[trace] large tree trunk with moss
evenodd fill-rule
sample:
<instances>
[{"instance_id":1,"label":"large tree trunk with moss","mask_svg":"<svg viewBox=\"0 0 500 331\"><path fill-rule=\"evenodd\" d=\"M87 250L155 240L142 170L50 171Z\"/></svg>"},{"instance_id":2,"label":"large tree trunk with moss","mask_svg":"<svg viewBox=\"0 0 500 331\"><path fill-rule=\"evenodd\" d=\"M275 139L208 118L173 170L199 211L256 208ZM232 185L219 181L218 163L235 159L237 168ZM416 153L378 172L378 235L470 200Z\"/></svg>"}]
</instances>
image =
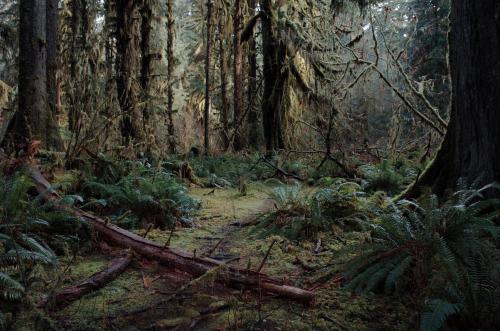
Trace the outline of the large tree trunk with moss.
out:
<instances>
[{"instance_id":1,"label":"large tree trunk with moss","mask_svg":"<svg viewBox=\"0 0 500 331\"><path fill-rule=\"evenodd\" d=\"M71 22L70 26L71 30L71 39L70 70L71 90L68 95L69 99L68 126L70 131L75 131L80 114L78 114L78 106L80 103L79 99L80 99L77 81L78 83L81 79L78 67L81 63L81 56L85 53L87 42L87 33L89 28L88 5L86 0L72 0L69 4L69 8L71 12Z\"/></svg>"},{"instance_id":2,"label":"large tree trunk with moss","mask_svg":"<svg viewBox=\"0 0 500 331\"><path fill-rule=\"evenodd\" d=\"M62 139L59 133L56 118L58 111L58 95L57 91L58 87L57 81L58 33L58 0L47 0L46 14L47 52L47 65L46 63L47 77L46 85L47 93L48 110L47 145L52 149L62 151L64 148Z\"/></svg>"},{"instance_id":3,"label":"large tree trunk with moss","mask_svg":"<svg viewBox=\"0 0 500 331\"><path fill-rule=\"evenodd\" d=\"M249 147L256 149L259 147L260 129L258 122L259 118L257 110L255 106L255 99L257 95L257 44L254 36L255 34L252 28L252 34L248 42L248 89L247 93L249 112L247 119L248 129L248 143ZM249 9L253 15L257 6L256 4L256 0L248 0Z\"/></svg>"},{"instance_id":4,"label":"large tree trunk with moss","mask_svg":"<svg viewBox=\"0 0 500 331\"><path fill-rule=\"evenodd\" d=\"M242 141L238 125L240 121L243 111L243 56L241 38L241 34L243 21L242 6L241 0L235 0L234 4L233 21L233 55L234 59L233 66L233 77L234 81L233 88L233 115L234 137L233 146L236 151L242 150Z\"/></svg>"},{"instance_id":5,"label":"large tree trunk with moss","mask_svg":"<svg viewBox=\"0 0 500 331\"><path fill-rule=\"evenodd\" d=\"M221 136L224 149L225 151L230 147L229 140L229 127L228 123L229 105L227 90L228 83L227 81L229 69L228 58L226 51L227 44L226 41L227 32L225 29L222 19L219 19L218 25L219 35L219 55L220 77L220 87L221 91L220 93L221 99L220 112L221 116L222 132Z\"/></svg>"},{"instance_id":6,"label":"large tree trunk with moss","mask_svg":"<svg viewBox=\"0 0 500 331\"><path fill-rule=\"evenodd\" d=\"M21 0L20 5L19 46L19 109L16 116L14 139L19 148L24 146L31 140L40 140L43 146L47 146L47 129L49 126L49 109L47 105L47 73L46 69L47 61L46 16L47 5L46 1L30 0Z\"/></svg>"},{"instance_id":7,"label":"large tree trunk with moss","mask_svg":"<svg viewBox=\"0 0 500 331\"><path fill-rule=\"evenodd\" d=\"M121 130L124 144L129 145L133 141L142 142L143 138L142 115L138 105L140 88L136 78L139 65L139 5L137 0L121 0L116 2L117 26L117 53L116 76L118 95L122 116Z\"/></svg>"},{"instance_id":8,"label":"large tree trunk with moss","mask_svg":"<svg viewBox=\"0 0 500 331\"><path fill-rule=\"evenodd\" d=\"M261 3L261 9L263 13L261 17L262 27L263 49L264 69L263 67L264 83L264 91L262 105L262 109L264 132L266 143L266 148L268 152L279 149L284 147L281 122L281 113L283 105L283 95L288 74L288 70L282 70L286 57L286 46L278 41L275 18L273 16L273 4L271 0L263 0Z\"/></svg>"},{"instance_id":9,"label":"large tree trunk with moss","mask_svg":"<svg viewBox=\"0 0 500 331\"><path fill-rule=\"evenodd\" d=\"M458 180L463 179L470 184L487 184L495 181L500 183L500 114L498 107L500 99L500 4L497 0L452 0L451 13L451 28L449 36L450 49L449 58L452 86L451 116L447 134L434 161L408 193L412 196L418 196L421 187L431 187L434 193L441 195L455 188Z\"/></svg>"},{"instance_id":10,"label":"large tree trunk with moss","mask_svg":"<svg viewBox=\"0 0 500 331\"><path fill-rule=\"evenodd\" d=\"M167 117L168 121L167 125L168 129L168 136L169 153L176 153L175 133L175 129L173 119L173 108L174 94L173 90L174 78L174 69L175 65L174 50L173 42L174 44L174 29L175 25L174 12L174 7L173 0L167 0Z\"/></svg>"},{"instance_id":11,"label":"large tree trunk with moss","mask_svg":"<svg viewBox=\"0 0 500 331\"><path fill-rule=\"evenodd\" d=\"M205 68L205 94L204 117L204 151L205 155L208 155L210 151L209 122L210 108L210 80L211 46L211 41L212 19L212 10L213 4L211 0L207 0L207 5L206 28L206 39Z\"/></svg>"},{"instance_id":12,"label":"large tree trunk with moss","mask_svg":"<svg viewBox=\"0 0 500 331\"><path fill-rule=\"evenodd\" d=\"M153 11L151 5L150 0L143 0L142 6L140 11L141 17L141 39L140 43L141 55L141 65L140 80L143 109L142 113L143 117L143 131L147 133L150 116L149 110L150 90L151 65L153 56L150 45L151 39L152 27Z\"/></svg>"}]
</instances>

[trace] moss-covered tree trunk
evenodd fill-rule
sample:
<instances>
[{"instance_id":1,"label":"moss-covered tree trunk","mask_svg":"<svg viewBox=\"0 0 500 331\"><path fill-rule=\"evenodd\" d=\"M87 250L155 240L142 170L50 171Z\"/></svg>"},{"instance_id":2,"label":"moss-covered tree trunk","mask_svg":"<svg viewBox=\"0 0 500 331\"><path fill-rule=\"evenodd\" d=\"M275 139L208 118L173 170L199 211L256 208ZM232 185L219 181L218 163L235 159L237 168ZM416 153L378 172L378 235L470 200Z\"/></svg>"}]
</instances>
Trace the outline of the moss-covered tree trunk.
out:
<instances>
[{"instance_id":1,"label":"moss-covered tree trunk","mask_svg":"<svg viewBox=\"0 0 500 331\"><path fill-rule=\"evenodd\" d=\"M262 25L263 51L264 69L263 67L264 85L264 91L262 105L263 125L267 151L270 152L284 147L281 122L281 113L283 104L283 94L288 74L288 70L282 70L286 57L286 46L278 40L277 32L278 33L275 20L273 16L273 2L270 0L263 0L261 3L262 14L261 19Z\"/></svg>"},{"instance_id":2,"label":"moss-covered tree trunk","mask_svg":"<svg viewBox=\"0 0 500 331\"><path fill-rule=\"evenodd\" d=\"M116 71L116 77L118 98L122 114L121 130L124 144L129 145L132 141L143 142L143 137L142 114L138 106L140 88L136 76L138 72L140 55L139 44L139 1L133 0L118 0L116 3L117 42Z\"/></svg>"},{"instance_id":3,"label":"moss-covered tree trunk","mask_svg":"<svg viewBox=\"0 0 500 331\"><path fill-rule=\"evenodd\" d=\"M230 105L229 106L228 96L227 92L229 67L228 58L226 50L227 44L226 42L227 32L225 28L223 20L219 18L218 22L219 44L220 88L221 90L220 94L221 98L220 112L221 116L222 132L221 136L224 149L225 151L230 147L229 140L229 124L228 117Z\"/></svg>"},{"instance_id":4,"label":"moss-covered tree trunk","mask_svg":"<svg viewBox=\"0 0 500 331\"><path fill-rule=\"evenodd\" d=\"M48 116L47 131L47 146L52 149L60 151L64 149L62 139L59 133L56 118L58 111L58 83L57 85L58 54L58 0L47 0L46 15L47 51L47 62L46 66L47 74L46 86L47 92Z\"/></svg>"},{"instance_id":5,"label":"moss-covered tree trunk","mask_svg":"<svg viewBox=\"0 0 500 331\"><path fill-rule=\"evenodd\" d=\"M47 146L47 141L49 122L49 108L47 102L47 55L46 20L47 2L35 0L22 0L19 7L20 13L19 36L19 92L18 103L19 109L16 116L14 139L18 147L25 146L31 140L40 140L43 146Z\"/></svg>"},{"instance_id":6,"label":"moss-covered tree trunk","mask_svg":"<svg viewBox=\"0 0 500 331\"><path fill-rule=\"evenodd\" d=\"M71 12L71 22L70 26L71 30L71 39L70 70L70 79L72 88L68 96L69 98L69 102L68 123L70 131L75 131L76 129L78 118L81 116L78 114L81 95L76 82L82 81L80 76L79 78L80 71L78 67L82 63L81 60L82 54L86 54L87 40L87 36L89 25L88 4L86 0L71 0L68 6Z\"/></svg>"},{"instance_id":7,"label":"moss-covered tree trunk","mask_svg":"<svg viewBox=\"0 0 500 331\"><path fill-rule=\"evenodd\" d=\"M211 36L212 24L212 10L213 4L211 0L207 0L206 33L206 39L205 66L205 94L204 117L204 152L207 156L210 152L210 143L209 128L211 95L210 94L210 74L211 52L211 44L212 40Z\"/></svg>"},{"instance_id":8,"label":"moss-covered tree trunk","mask_svg":"<svg viewBox=\"0 0 500 331\"><path fill-rule=\"evenodd\" d=\"M150 97L151 66L153 57L150 44L151 40L152 26L153 12L151 4L151 0L143 0L142 6L140 11L141 17L141 42L140 40L141 58L140 80L143 109L142 113L143 117L142 121L143 123L143 131L147 132L149 123L150 115L149 103Z\"/></svg>"},{"instance_id":9,"label":"moss-covered tree trunk","mask_svg":"<svg viewBox=\"0 0 500 331\"><path fill-rule=\"evenodd\" d=\"M242 6L241 0L235 0L234 4L233 19L233 80L234 78L233 87L233 110L234 136L233 146L236 151L240 150L243 146L238 123L239 123L243 112L244 99L243 98L243 56L241 38L241 34L243 21Z\"/></svg>"},{"instance_id":10,"label":"moss-covered tree trunk","mask_svg":"<svg viewBox=\"0 0 500 331\"><path fill-rule=\"evenodd\" d=\"M259 144L260 132L260 127L258 124L259 116L256 107L255 99L257 95L257 44L255 38L255 34L252 28L252 34L248 42L248 88L247 92L249 112L247 119L248 130L248 143L249 147L257 149ZM253 16L257 5L256 0L248 0L249 9Z\"/></svg>"},{"instance_id":11,"label":"moss-covered tree trunk","mask_svg":"<svg viewBox=\"0 0 500 331\"><path fill-rule=\"evenodd\" d=\"M174 69L175 65L174 50L174 30L175 26L174 9L174 5L173 0L167 0L167 114L168 124L167 122L168 137L169 153L176 153L175 129L174 125L173 116L174 109L173 111L174 93L173 89L174 79Z\"/></svg>"},{"instance_id":12,"label":"moss-covered tree trunk","mask_svg":"<svg viewBox=\"0 0 500 331\"><path fill-rule=\"evenodd\" d=\"M455 187L459 179L463 178L470 184L478 180L483 184L500 181L500 32L500 3L496 0L457 0L451 2L451 29L449 35L449 58L452 86L451 116L447 134L434 161L408 193L412 196L418 195L420 187L431 187L434 192L441 195Z\"/></svg>"}]
</instances>

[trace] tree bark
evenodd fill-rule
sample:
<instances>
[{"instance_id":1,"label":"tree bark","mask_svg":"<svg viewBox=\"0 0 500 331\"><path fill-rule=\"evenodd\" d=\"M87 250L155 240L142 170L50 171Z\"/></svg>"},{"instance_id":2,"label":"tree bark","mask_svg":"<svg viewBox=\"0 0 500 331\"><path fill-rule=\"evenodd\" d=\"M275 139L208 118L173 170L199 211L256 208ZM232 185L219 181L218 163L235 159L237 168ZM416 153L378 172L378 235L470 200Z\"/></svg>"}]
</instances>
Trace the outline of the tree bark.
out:
<instances>
[{"instance_id":1,"label":"tree bark","mask_svg":"<svg viewBox=\"0 0 500 331\"><path fill-rule=\"evenodd\" d=\"M496 0L458 0L451 2L451 27L449 35L449 58L452 87L451 114L449 126L440 150L435 159L413 187L407 192L405 196L418 196L421 187L430 187L435 194L442 195L455 188L460 178L470 184L482 185L500 181L500 114L498 107L500 99L500 3Z\"/></svg>"},{"instance_id":2,"label":"tree bark","mask_svg":"<svg viewBox=\"0 0 500 331\"><path fill-rule=\"evenodd\" d=\"M227 35L227 32L224 27L223 20L219 18L219 24L218 28L219 32L219 48L220 74L221 96L221 111L222 135L223 146L225 151L230 147L229 142L229 127L228 123L229 105L228 97L227 92L227 79L229 70L229 66L228 61L226 50L227 44L225 44L225 40Z\"/></svg>"},{"instance_id":3,"label":"tree bark","mask_svg":"<svg viewBox=\"0 0 500 331\"><path fill-rule=\"evenodd\" d=\"M139 63L139 48L138 5L135 0L121 0L116 2L117 26L117 58L116 69L118 97L122 114L121 130L124 144L129 145L135 140L139 141L143 141L142 119L142 115L137 106L139 98L139 87L136 79Z\"/></svg>"},{"instance_id":4,"label":"tree bark","mask_svg":"<svg viewBox=\"0 0 500 331\"><path fill-rule=\"evenodd\" d=\"M243 20L241 0L235 0L234 4L233 21L233 56L234 60L233 65L233 77L234 81L233 92L233 126L235 131L233 144L234 150L239 151L243 147L238 125L243 112L243 76L242 72L243 68L243 56L241 38L242 24Z\"/></svg>"},{"instance_id":5,"label":"tree bark","mask_svg":"<svg viewBox=\"0 0 500 331\"><path fill-rule=\"evenodd\" d=\"M257 95L257 45L256 43L254 30L253 28L248 41L248 80L249 78L247 97L248 95L248 101L249 113L247 119L249 129L248 136L248 143L251 148L258 149L259 145L260 131L260 127L258 124L259 118L257 110L255 106L255 99ZM248 0L249 4L249 8L253 16L255 14L256 4L256 0Z\"/></svg>"},{"instance_id":6,"label":"tree bark","mask_svg":"<svg viewBox=\"0 0 500 331\"><path fill-rule=\"evenodd\" d=\"M204 117L204 151L205 155L208 155L210 151L209 131L210 103L210 77L211 43L212 17L212 9L213 5L211 0L207 0L206 34L206 43L205 66L205 94Z\"/></svg>"},{"instance_id":7,"label":"tree bark","mask_svg":"<svg viewBox=\"0 0 500 331\"><path fill-rule=\"evenodd\" d=\"M273 14L273 4L272 0L263 0L261 3L262 16L261 14L263 45L263 50L264 66L263 70L264 82L264 91L262 104L262 108L264 132L266 143L266 150L270 152L284 147L282 135L281 117L283 94L286 80L288 76L288 70L282 70L286 57L286 46L279 42L277 35Z\"/></svg>"},{"instance_id":8,"label":"tree bark","mask_svg":"<svg viewBox=\"0 0 500 331\"><path fill-rule=\"evenodd\" d=\"M127 254L126 256L120 257L113 260L108 267L101 271L94 274L89 278L77 284L65 288L57 292L52 296L41 302L39 306L49 306L51 310L58 310L81 298L85 295L103 287L115 279L125 271L130 264L133 258L133 254Z\"/></svg>"},{"instance_id":9,"label":"tree bark","mask_svg":"<svg viewBox=\"0 0 500 331\"><path fill-rule=\"evenodd\" d=\"M46 1L30 0L21 0L20 5L19 44L19 90L18 103L19 109L16 116L14 139L18 147L25 146L31 140L40 140L43 146L47 146L47 130L49 123L49 118L47 102L47 72L46 70L47 60L46 17L47 5Z\"/></svg>"},{"instance_id":10,"label":"tree bark","mask_svg":"<svg viewBox=\"0 0 500 331\"><path fill-rule=\"evenodd\" d=\"M79 106L81 97L79 97L78 83L81 79L78 72L78 67L81 57L85 52L87 41L87 32L89 27L88 8L87 0L73 0L68 4L71 11L71 45L70 64L71 90L69 94L70 104L69 103L68 123L70 131L75 131L79 116L77 107Z\"/></svg>"},{"instance_id":11,"label":"tree bark","mask_svg":"<svg viewBox=\"0 0 500 331\"><path fill-rule=\"evenodd\" d=\"M142 121L143 125L143 131L146 132L150 116L148 106L150 94L150 84L151 66L152 58L150 46L150 42L152 29L152 20L153 12L151 7L150 0L143 0L141 11L141 39L140 43L141 55L141 72L140 81L142 93L142 100L144 105L142 113L143 117Z\"/></svg>"},{"instance_id":12,"label":"tree bark","mask_svg":"<svg viewBox=\"0 0 500 331\"><path fill-rule=\"evenodd\" d=\"M62 139L59 133L56 118L58 111L58 85L57 81L58 39L58 0L47 0L46 15L47 61L46 67L47 73L46 89L47 89L48 116L47 131L47 146L52 149L60 151L64 149Z\"/></svg>"},{"instance_id":13,"label":"tree bark","mask_svg":"<svg viewBox=\"0 0 500 331\"><path fill-rule=\"evenodd\" d=\"M173 90L175 62L173 45L174 41L174 30L175 26L174 9L174 5L173 0L167 0L167 70L167 113L168 125L167 123L169 137L168 141L169 147L169 152L173 154L176 153L175 133L175 129L173 119L173 110L174 94Z\"/></svg>"}]
</instances>

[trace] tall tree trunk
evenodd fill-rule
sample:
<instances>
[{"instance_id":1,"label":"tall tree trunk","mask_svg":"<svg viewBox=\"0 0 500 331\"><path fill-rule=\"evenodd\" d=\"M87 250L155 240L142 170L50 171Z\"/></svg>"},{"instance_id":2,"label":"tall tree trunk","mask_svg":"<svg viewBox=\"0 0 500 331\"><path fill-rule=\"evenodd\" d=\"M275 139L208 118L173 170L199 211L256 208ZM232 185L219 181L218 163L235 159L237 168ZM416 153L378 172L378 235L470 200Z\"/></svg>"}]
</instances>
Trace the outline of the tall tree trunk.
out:
<instances>
[{"instance_id":1,"label":"tall tree trunk","mask_svg":"<svg viewBox=\"0 0 500 331\"><path fill-rule=\"evenodd\" d=\"M117 34L116 31L116 26L114 18L115 14L115 0L105 0L104 4L105 16L105 55L106 77L106 82L105 86L106 96L107 100L111 100L113 97L115 89L114 79L113 75L113 71L115 60L115 55L114 51L116 43L115 43ZM112 110L112 102L106 102L105 116L111 116Z\"/></svg>"},{"instance_id":2,"label":"tall tree trunk","mask_svg":"<svg viewBox=\"0 0 500 331\"><path fill-rule=\"evenodd\" d=\"M259 118L257 110L255 106L255 101L257 93L257 46L253 30L252 31L252 35L248 42L248 80L249 78L247 97L248 95L248 101L249 113L247 119L249 129L248 138L249 146L256 149L259 147L260 127L258 123ZM255 14L256 4L256 0L248 0L249 6L252 16Z\"/></svg>"},{"instance_id":3,"label":"tall tree trunk","mask_svg":"<svg viewBox=\"0 0 500 331\"><path fill-rule=\"evenodd\" d=\"M70 78L72 87L69 96L70 101L68 117L69 131L75 131L79 115L77 110L79 94L77 83L80 79L78 71L78 67L82 54L84 54L87 42L87 33L89 25L88 18L88 5L86 0L73 0L68 4L71 12L71 43Z\"/></svg>"},{"instance_id":4,"label":"tall tree trunk","mask_svg":"<svg viewBox=\"0 0 500 331\"><path fill-rule=\"evenodd\" d=\"M241 136L239 130L238 124L243 113L243 77L242 73L243 63L243 56L241 38L241 33L243 20L241 0L235 0L233 16L233 55L234 59L233 66L233 77L234 81L233 100L233 110L234 114L233 118L234 128L234 139L233 143L235 151L241 150L242 146Z\"/></svg>"},{"instance_id":5,"label":"tall tree trunk","mask_svg":"<svg viewBox=\"0 0 500 331\"><path fill-rule=\"evenodd\" d=\"M48 117L47 130L47 146L52 149L62 151L64 147L63 144L62 139L59 133L56 118L58 111L58 90L57 75L58 37L58 0L47 0L46 15L47 60L46 68L47 74L46 88L47 90Z\"/></svg>"},{"instance_id":6,"label":"tall tree trunk","mask_svg":"<svg viewBox=\"0 0 500 331\"><path fill-rule=\"evenodd\" d=\"M495 181L500 183L500 114L498 107L500 99L500 4L497 0L457 0L451 2L451 29L449 35L449 58L452 86L451 116L448 130L441 147L434 161L407 194L415 197L419 192L419 188L424 186L431 187L435 193L441 195L455 188L458 180L462 178L470 184L477 181L481 184L487 184Z\"/></svg>"},{"instance_id":7,"label":"tall tree trunk","mask_svg":"<svg viewBox=\"0 0 500 331\"><path fill-rule=\"evenodd\" d=\"M264 85L264 91L262 104L262 108L264 132L266 143L266 148L268 152L284 147L281 124L281 112L284 88L288 74L288 70L282 70L286 57L286 46L278 41L277 33L273 16L273 4L272 0L263 0L261 3L262 17L261 15L262 28L264 68L263 67Z\"/></svg>"},{"instance_id":8,"label":"tall tree trunk","mask_svg":"<svg viewBox=\"0 0 500 331\"><path fill-rule=\"evenodd\" d=\"M134 0L121 0L116 2L117 24L117 51L116 76L118 95L122 116L121 130L124 144L129 145L135 140L141 142L143 139L143 132L141 123L142 119L142 115L137 106L139 98L139 87L136 79L139 63L139 50L138 3Z\"/></svg>"},{"instance_id":9,"label":"tall tree trunk","mask_svg":"<svg viewBox=\"0 0 500 331\"><path fill-rule=\"evenodd\" d=\"M149 105L150 91L150 84L151 66L152 58L150 46L150 42L152 29L152 19L153 13L150 2L152 0L143 0L141 11L141 40L140 44L141 52L141 72L140 81L142 93L143 113L142 111L143 119L143 131L146 132L150 117L148 103Z\"/></svg>"},{"instance_id":10,"label":"tall tree trunk","mask_svg":"<svg viewBox=\"0 0 500 331\"><path fill-rule=\"evenodd\" d=\"M167 122L168 136L169 152L173 154L176 153L175 130L173 118L173 110L174 94L173 90L175 61L173 44L174 46L174 30L175 26L174 9L174 5L173 0L167 0L167 70L167 112L168 124Z\"/></svg>"},{"instance_id":11,"label":"tall tree trunk","mask_svg":"<svg viewBox=\"0 0 500 331\"><path fill-rule=\"evenodd\" d=\"M15 129L15 142L20 146L24 146L31 140L35 139L41 141L43 146L47 146L47 131L49 120L49 116L47 102L47 73L46 69L47 59L46 18L47 5L46 1L32 0L22 0L19 7L20 13L19 36L19 90L18 103L19 109L16 116Z\"/></svg>"},{"instance_id":12,"label":"tall tree trunk","mask_svg":"<svg viewBox=\"0 0 500 331\"><path fill-rule=\"evenodd\" d=\"M205 155L208 155L210 151L209 130L210 100L210 74L211 40L212 18L212 9L213 5L211 0L207 0L206 34L206 43L205 66L205 94L204 117L204 149Z\"/></svg>"},{"instance_id":13,"label":"tall tree trunk","mask_svg":"<svg viewBox=\"0 0 500 331\"><path fill-rule=\"evenodd\" d=\"M229 147L229 126L228 122L229 104L227 92L227 79L229 70L228 57L227 58L225 39L227 35L227 32L224 27L223 20L219 19L219 24L218 28L219 32L219 50L221 93L221 103L220 108L222 127L222 138L224 150L227 150Z\"/></svg>"}]
</instances>

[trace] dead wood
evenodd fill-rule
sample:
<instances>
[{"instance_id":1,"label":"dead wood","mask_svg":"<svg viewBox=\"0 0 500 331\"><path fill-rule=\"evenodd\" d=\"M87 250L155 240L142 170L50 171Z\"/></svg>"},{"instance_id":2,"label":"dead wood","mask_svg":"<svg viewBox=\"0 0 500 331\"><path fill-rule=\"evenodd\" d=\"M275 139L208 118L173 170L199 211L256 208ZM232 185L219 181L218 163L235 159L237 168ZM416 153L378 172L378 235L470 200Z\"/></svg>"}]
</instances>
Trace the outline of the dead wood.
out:
<instances>
[{"instance_id":1,"label":"dead wood","mask_svg":"<svg viewBox=\"0 0 500 331\"><path fill-rule=\"evenodd\" d=\"M126 256L119 257L115 259L103 270L94 274L89 278L75 285L70 286L58 291L53 295L41 302L40 306L44 307L47 306L52 310L58 310L63 308L73 302L79 299L85 295L103 287L123 273L127 268L131 262L133 257L131 253L127 253Z\"/></svg>"},{"instance_id":2,"label":"dead wood","mask_svg":"<svg viewBox=\"0 0 500 331\"><path fill-rule=\"evenodd\" d=\"M84 221L92 225L94 229L102 238L122 247L131 249L146 258L158 261L164 265L184 271L195 277L200 277L210 270L221 266L222 262L206 257L201 257L190 253L160 245L112 224L109 224L100 218L79 209L66 206L62 207L67 211ZM313 292L287 285L279 280L273 279L261 273L249 270L244 270L229 266L225 266L218 273L217 279L231 287L258 290L281 296L308 304L312 302L315 296ZM33 180L38 191L47 200L57 200L61 197L51 188L50 184L43 176L38 169L28 165L27 170Z\"/></svg>"}]
</instances>

